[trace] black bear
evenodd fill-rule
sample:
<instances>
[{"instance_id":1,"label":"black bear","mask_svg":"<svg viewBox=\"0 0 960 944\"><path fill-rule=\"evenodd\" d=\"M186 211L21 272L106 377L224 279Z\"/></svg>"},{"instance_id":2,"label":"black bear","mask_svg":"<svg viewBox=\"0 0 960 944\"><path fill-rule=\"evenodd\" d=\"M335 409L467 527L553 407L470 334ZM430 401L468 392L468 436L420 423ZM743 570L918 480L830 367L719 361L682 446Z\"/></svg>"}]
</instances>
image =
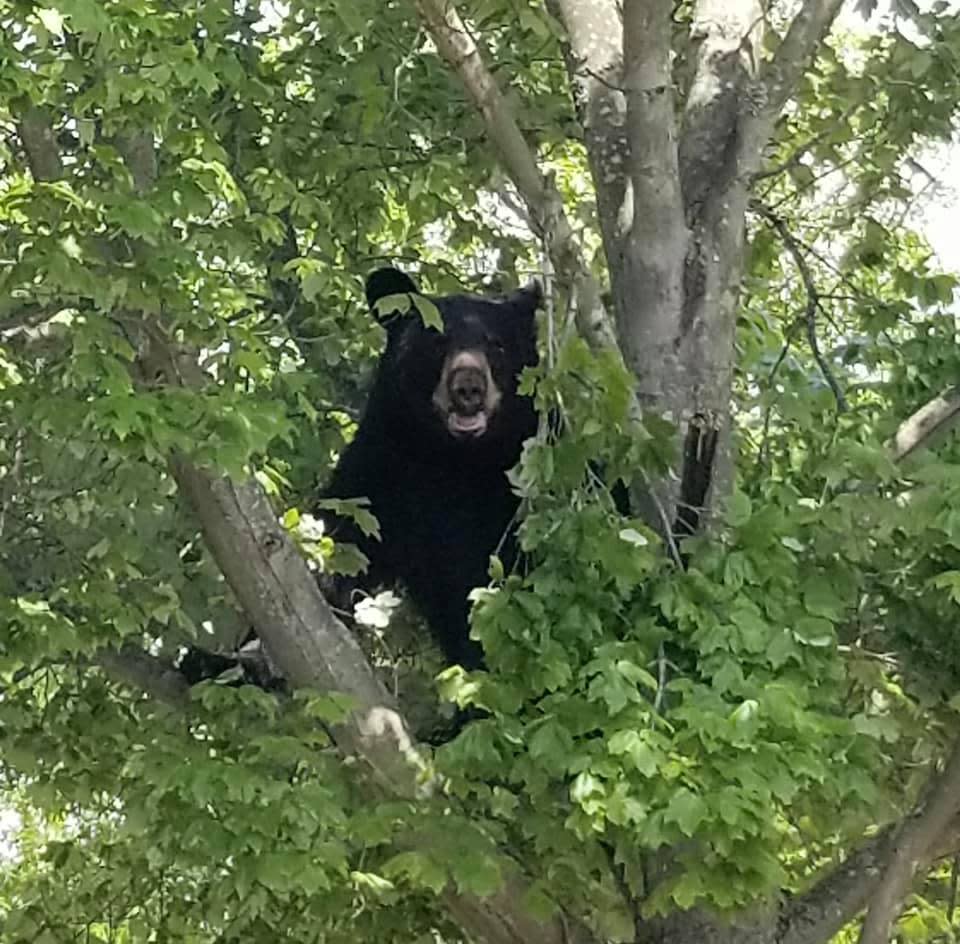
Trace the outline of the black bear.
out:
<instances>
[{"instance_id":1,"label":"black bear","mask_svg":"<svg viewBox=\"0 0 960 944\"><path fill-rule=\"evenodd\" d=\"M412 305L398 305L391 312L388 296L419 294L411 277L391 267L374 271L366 282L366 297L372 313L386 329L387 341L357 433L343 454L323 495L334 499L367 498L380 526L380 540L364 537L350 521L324 514L336 540L354 542L370 561L360 585L369 590L399 581L430 627L449 662L473 669L482 665L481 648L468 637L469 591L486 583L490 555L496 550L509 568L514 552L512 531L518 503L505 474L519 459L523 442L537 431L537 419L531 399L518 393L518 379L523 368L537 364L535 313L542 297L536 283L500 300L463 294L430 299L442 317L443 331L427 326ZM341 591L357 584L341 580Z\"/></svg>"}]
</instances>

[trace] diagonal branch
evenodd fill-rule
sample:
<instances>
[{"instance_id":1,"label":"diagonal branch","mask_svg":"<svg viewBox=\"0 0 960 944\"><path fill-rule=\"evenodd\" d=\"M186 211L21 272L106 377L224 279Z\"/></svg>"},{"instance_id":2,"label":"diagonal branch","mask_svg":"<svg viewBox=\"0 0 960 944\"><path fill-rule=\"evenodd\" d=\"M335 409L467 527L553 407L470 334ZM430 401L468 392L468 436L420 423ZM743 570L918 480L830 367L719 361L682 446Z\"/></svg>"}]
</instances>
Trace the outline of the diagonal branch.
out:
<instances>
[{"instance_id":1,"label":"diagonal branch","mask_svg":"<svg viewBox=\"0 0 960 944\"><path fill-rule=\"evenodd\" d=\"M415 796L420 763L407 730L388 693L375 676L356 640L330 609L300 553L280 525L260 486L253 480L237 484L220 475L197 466L184 456L177 456L170 467L180 490L196 515L209 550L273 660L291 685L341 693L351 699L354 710L334 731L334 738L345 754L365 760L379 786L389 793ZM192 358L175 354L158 329L151 329L147 353L140 358L144 376L178 386L199 388L205 379Z\"/></svg>"},{"instance_id":2,"label":"diagonal branch","mask_svg":"<svg viewBox=\"0 0 960 944\"><path fill-rule=\"evenodd\" d=\"M847 411L848 405L843 391L835 377L820 348L816 330L816 314L821 308L820 294L801 246L783 219L759 203L754 203L757 210L779 235L799 272L807 299L804 314L808 343L815 360L836 401L838 413Z\"/></svg>"},{"instance_id":3,"label":"diagonal branch","mask_svg":"<svg viewBox=\"0 0 960 944\"><path fill-rule=\"evenodd\" d=\"M904 852L904 839L918 817L922 819L924 806L920 804L912 817L887 826L865 841L841 863L825 871L806 891L785 900L779 916L777 944L822 944L833 937L876 899L893 865ZM911 877L930 867L938 859L956 854L960 846L960 820L955 812L945 823L941 831L919 852Z\"/></svg>"},{"instance_id":4,"label":"diagonal branch","mask_svg":"<svg viewBox=\"0 0 960 944\"><path fill-rule=\"evenodd\" d=\"M894 462L901 462L927 446L935 439L949 430L960 420L960 388L951 388L937 396L920 408L901 424L888 445Z\"/></svg>"},{"instance_id":5,"label":"diagonal branch","mask_svg":"<svg viewBox=\"0 0 960 944\"><path fill-rule=\"evenodd\" d=\"M482 51L462 20L452 0L415 0L416 8L442 56L457 73L482 117L488 134L498 151L504 167L522 197L534 226L538 229L557 272L570 280L576 297L578 325L583 335L593 346L617 350L616 337L601 299L600 289L590 270L576 236L563 207L562 199L553 182L542 174L534 152L521 131L511 107L485 63Z\"/></svg>"},{"instance_id":6,"label":"diagonal branch","mask_svg":"<svg viewBox=\"0 0 960 944\"><path fill-rule=\"evenodd\" d=\"M889 860L870 901L858 944L887 944L901 902L920 868L929 861L930 851L936 844L960 810L960 740L954 747L942 773L930 786L927 795L913 815L901 824L897 832Z\"/></svg>"},{"instance_id":7,"label":"diagonal branch","mask_svg":"<svg viewBox=\"0 0 960 944\"><path fill-rule=\"evenodd\" d=\"M197 518L210 551L273 661L291 685L347 695L351 711L330 732L343 754L364 761L375 793L412 799L433 785L425 776L422 761L389 694L377 679L352 633L340 622L322 595L313 574L279 522L259 484L252 479L237 484L178 455L171 463L173 476ZM448 891L443 899L452 917L474 939L490 944L591 944L592 938L578 922L565 916L541 923L529 914L524 904L527 884L518 867L500 890L482 899L465 892ZM180 386L197 387L206 380L189 353L179 356L156 329L151 329L148 352L140 359L144 376Z\"/></svg>"},{"instance_id":8,"label":"diagonal branch","mask_svg":"<svg viewBox=\"0 0 960 944\"><path fill-rule=\"evenodd\" d=\"M770 139L784 107L796 88L802 75L840 10L843 0L804 0L802 7L796 15L772 58L761 71L758 85L741 120L737 163L740 175L749 179L759 168L763 151Z\"/></svg>"}]
</instances>

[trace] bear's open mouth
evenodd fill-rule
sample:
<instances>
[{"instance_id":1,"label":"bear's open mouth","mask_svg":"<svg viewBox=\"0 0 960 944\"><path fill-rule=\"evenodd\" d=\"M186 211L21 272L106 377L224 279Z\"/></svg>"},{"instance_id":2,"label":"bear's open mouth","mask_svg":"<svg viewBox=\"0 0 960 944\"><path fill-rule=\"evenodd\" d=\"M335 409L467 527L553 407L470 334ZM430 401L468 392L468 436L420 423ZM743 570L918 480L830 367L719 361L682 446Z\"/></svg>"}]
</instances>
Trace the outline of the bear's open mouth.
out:
<instances>
[{"instance_id":1,"label":"bear's open mouth","mask_svg":"<svg viewBox=\"0 0 960 944\"><path fill-rule=\"evenodd\" d=\"M487 428L487 414L482 410L471 415L465 415L452 410L447 416L447 428L454 436L463 437L469 436L476 437L483 435Z\"/></svg>"}]
</instances>

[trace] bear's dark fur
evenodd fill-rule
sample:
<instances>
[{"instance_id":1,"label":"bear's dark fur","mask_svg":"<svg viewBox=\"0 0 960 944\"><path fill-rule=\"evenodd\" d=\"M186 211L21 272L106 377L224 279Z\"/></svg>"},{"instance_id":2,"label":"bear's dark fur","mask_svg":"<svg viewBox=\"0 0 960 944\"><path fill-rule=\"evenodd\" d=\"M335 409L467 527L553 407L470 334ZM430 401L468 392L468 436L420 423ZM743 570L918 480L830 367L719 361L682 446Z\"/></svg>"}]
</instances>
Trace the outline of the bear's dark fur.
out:
<instances>
[{"instance_id":1,"label":"bear's dark fur","mask_svg":"<svg viewBox=\"0 0 960 944\"><path fill-rule=\"evenodd\" d=\"M369 568L358 584L369 591L399 581L426 620L449 662L473 669L483 664L480 647L468 637L468 593L486 582L490 555L497 550L508 568L515 552L512 531L518 503L505 474L518 461L524 440L536 433L537 420L532 401L516 392L520 371L537 363L535 312L541 300L539 286L522 289L501 300L461 294L430 299L442 315L443 332L427 327L413 305L405 314L376 305L388 296L418 293L412 278L394 268L373 271L366 284L367 303L387 332L387 341L356 436L344 452L324 493L330 499L368 498L380 526L380 540L364 537L351 522L322 513L337 540L355 543L369 559ZM340 593L358 582L340 581Z\"/></svg>"}]
</instances>

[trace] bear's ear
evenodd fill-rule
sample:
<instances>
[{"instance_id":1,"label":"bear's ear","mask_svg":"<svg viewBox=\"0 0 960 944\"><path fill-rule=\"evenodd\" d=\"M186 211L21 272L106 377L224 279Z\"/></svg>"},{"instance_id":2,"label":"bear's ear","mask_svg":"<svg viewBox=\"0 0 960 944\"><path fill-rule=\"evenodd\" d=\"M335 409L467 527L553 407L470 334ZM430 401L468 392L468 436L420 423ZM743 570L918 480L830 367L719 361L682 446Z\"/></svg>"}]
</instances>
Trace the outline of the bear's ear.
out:
<instances>
[{"instance_id":1,"label":"bear's ear","mask_svg":"<svg viewBox=\"0 0 960 944\"><path fill-rule=\"evenodd\" d=\"M385 267L374 271L367 278L365 289L367 302L375 317L381 322L389 320L391 313L378 310L376 305L379 300L388 296L413 293L418 293L418 289L411 277L395 268L391 267Z\"/></svg>"},{"instance_id":2,"label":"bear's ear","mask_svg":"<svg viewBox=\"0 0 960 944\"><path fill-rule=\"evenodd\" d=\"M507 302L518 314L532 318L536 310L542 306L543 300L543 292L541 284L536 280L531 280L527 285L515 291L507 298Z\"/></svg>"}]
</instances>

